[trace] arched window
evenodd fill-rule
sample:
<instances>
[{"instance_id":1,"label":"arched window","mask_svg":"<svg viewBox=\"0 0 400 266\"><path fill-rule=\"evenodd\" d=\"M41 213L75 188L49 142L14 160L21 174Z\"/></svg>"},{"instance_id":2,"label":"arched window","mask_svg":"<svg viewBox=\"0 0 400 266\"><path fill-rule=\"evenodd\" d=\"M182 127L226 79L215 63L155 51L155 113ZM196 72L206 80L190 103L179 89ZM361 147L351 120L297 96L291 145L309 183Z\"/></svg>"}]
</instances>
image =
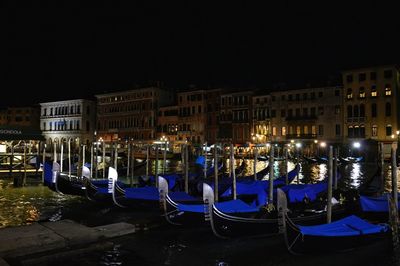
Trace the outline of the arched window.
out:
<instances>
[{"instance_id":1,"label":"arched window","mask_svg":"<svg viewBox=\"0 0 400 266\"><path fill-rule=\"evenodd\" d=\"M371 106L371 117L377 117L377 107L376 103L372 103Z\"/></svg>"}]
</instances>

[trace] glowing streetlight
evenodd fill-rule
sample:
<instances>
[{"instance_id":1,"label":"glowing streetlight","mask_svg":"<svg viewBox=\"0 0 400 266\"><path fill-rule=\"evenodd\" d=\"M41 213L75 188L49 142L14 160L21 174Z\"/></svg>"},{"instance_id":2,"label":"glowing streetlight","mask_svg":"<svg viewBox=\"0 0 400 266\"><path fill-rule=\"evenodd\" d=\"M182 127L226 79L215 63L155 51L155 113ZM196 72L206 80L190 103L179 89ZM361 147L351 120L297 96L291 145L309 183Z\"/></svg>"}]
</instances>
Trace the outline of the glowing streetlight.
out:
<instances>
[{"instance_id":1,"label":"glowing streetlight","mask_svg":"<svg viewBox=\"0 0 400 266\"><path fill-rule=\"evenodd\" d=\"M320 145L323 149L324 148L326 147L326 142L321 142Z\"/></svg>"},{"instance_id":2,"label":"glowing streetlight","mask_svg":"<svg viewBox=\"0 0 400 266\"><path fill-rule=\"evenodd\" d=\"M354 142L353 145L353 147L358 149L358 148L362 147L361 146L360 142Z\"/></svg>"}]
</instances>

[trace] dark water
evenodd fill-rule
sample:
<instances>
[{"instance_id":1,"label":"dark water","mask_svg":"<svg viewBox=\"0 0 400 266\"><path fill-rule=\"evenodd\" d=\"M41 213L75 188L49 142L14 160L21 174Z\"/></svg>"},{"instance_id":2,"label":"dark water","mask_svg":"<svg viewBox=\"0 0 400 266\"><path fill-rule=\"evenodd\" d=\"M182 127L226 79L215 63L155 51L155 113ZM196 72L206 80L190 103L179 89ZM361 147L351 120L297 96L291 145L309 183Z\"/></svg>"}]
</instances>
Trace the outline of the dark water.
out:
<instances>
[{"instance_id":1,"label":"dark water","mask_svg":"<svg viewBox=\"0 0 400 266\"><path fill-rule=\"evenodd\" d=\"M185 228L175 227L166 223L158 212L140 212L89 202L84 198L58 194L32 180L27 187L19 188L14 188L11 181L7 179L0 179L0 227L16 226L29 224L39 220L54 221L62 219L70 219L89 226L93 226L123 221L135 224L140 228L138 233L117 239L113 248L102 252L93 252L80 257L67 259L57 264L62 265L214 265L222 266L229 265L364 265L390 265L390 257L387 246L375 245L349 252L332 255L326 254L321 254L314 256L293 256L288 253L281 237L257 239L247 239L225 240L217 239L209 228ZM341 167L342 178L339 185L356 188L367 178L374 174L376 170L376 164L357 163ZM326 165L303 165L299 178L301 182L305 180L322 180L328 171ZM180 163L170 161L166 168L166 172L181 168ZM253 174L253 160L247 160L247 174ZM274 169L276 174L283 172L283 164L276 162ZM257 171L265 167L265 162L258 162ZM387 165L384 172L390 177L390 170ZM162 172L162 164L160 163L158 172ZM290 164L288 169L292 169L294 165ZM391 184L389 179L386 184Z\"/></svg>"}]
</instances>

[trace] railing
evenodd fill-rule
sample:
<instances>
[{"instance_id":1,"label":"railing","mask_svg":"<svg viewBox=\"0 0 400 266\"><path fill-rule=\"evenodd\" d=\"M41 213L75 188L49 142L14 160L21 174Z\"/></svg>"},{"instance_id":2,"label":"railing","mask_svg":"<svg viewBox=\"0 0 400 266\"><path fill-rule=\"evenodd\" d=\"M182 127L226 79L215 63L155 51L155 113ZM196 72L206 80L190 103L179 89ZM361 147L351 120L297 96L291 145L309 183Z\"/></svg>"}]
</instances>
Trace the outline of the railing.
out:
<instances>
[{"instance_id":1,"label":"railing","mask_svg":"<svg viewBox=\"0 0 400 266\"><path fill-rule=\"evenodd\" d=\"M317 136L317 134L287 134L286 137L286 139L315 139Z\"/></svg>"},{"instance_id":2,"label":"railing","mask_svg":"<svg viewBox=\"0 0 400 266\"><path fill-rule=\"evenodd\" d=\"M357 123L361 122L365 122L365 117L347 117L347 122L350 123L355 123L353 122Z\"/></svg>"}]
</instances>

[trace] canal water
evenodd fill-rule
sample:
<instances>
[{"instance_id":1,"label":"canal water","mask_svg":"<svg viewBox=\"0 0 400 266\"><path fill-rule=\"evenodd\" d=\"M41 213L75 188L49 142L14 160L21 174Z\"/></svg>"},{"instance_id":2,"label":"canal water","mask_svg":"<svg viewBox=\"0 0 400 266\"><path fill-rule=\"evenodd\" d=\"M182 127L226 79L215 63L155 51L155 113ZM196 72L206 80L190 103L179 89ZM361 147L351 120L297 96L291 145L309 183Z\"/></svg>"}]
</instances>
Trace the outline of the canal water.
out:
<instances>
[{"instance_id":1,"label":"canal water","mask_svg":"<svg viewBox=\"0 0 400 266\"><path fill-rule=\"evenodd\" d=\"M41 185L38 179L28 179L28 186L20 188L13 187L12 180L4 178L0 180L0 228L5 227L26 225L38 221L56 221L62 219L70 219L89 226L94 226L124 221L134 224L139 228L139 233L117 239L113 248L104 252L93 252L80 257L68 259L56 264L63 265L215 265L221 266L230 265L357 265L390 265L390 258L387 247L379 246L373 246L349 252L332 255L304 256L291 256L287 251L282 237L226 240L217 239L209 228L185 228L175 227L166 223L159 212L141 212L124 209L113 206L105 206L80 197L67 195L60 195ZM339 185L353 188L357 188L365 179L373 175L377 170L376 164L356 163L341 167L340 171L342 175ZM299 178L300 182L304 181L309 182L323 179L327 173L326 165L311 165L303 164ZM175 161L167 161L165 172L180 171L181 167L180 163ZM283 173L283 166L282 162L276 162L274 166L275 175ZM247 165L246 170L247 175L253 174L253 160L246 160ZM266 163L258 162L257 171L265 167ZM390 176L389 165L385 165L385 176ZM289 164L289 170L293 168L294 164ZM161 162L159 168L160 173L163 167ZM143 171L136 174L143 174Z\"/></svg>"}]
</instances>

